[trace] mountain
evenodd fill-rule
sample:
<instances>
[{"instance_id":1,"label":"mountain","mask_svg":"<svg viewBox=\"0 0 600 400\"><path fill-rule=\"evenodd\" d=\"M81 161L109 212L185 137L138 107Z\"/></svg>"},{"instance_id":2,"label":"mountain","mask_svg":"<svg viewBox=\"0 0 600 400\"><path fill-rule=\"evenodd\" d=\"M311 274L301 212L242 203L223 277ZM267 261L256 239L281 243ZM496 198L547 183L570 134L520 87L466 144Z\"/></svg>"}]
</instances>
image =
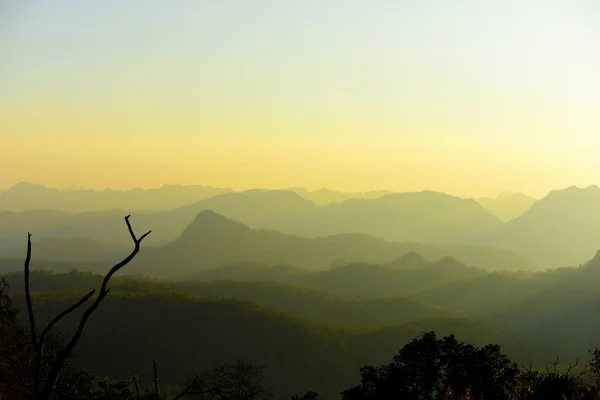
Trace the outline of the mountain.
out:
<instances>
[{"instance_id":1,"label":"mountain","mask_svg":"<svg viewBox=\"0 0 600 400\"><path fill-rule=\"evenodd\" d=\"M600 245L600 189L596 185L585 188L571 187L567 189L554 191L544 198L538 201L527 211L521 216L509 222L495 233L484 236L480 243L496 247L505 248L522 254L540 265L544 265L549 268L581 264L594 254Z\"/></svg>"},{"instance_id":2,"label":"mountain","mask_svg":"<svg viewBox=\"0 0 600 400\"><path fill-rule=\"evenodd\" d=\"M310 191L303 188L291 188L287 190L293 191L302 197L313 202L318 205L321 206L331 203L344 201L350 199L374 199L394 192L389 191L380 191L358 192L343 192L326 189L319 189L314 191Z\"/></svg>"},{"instance_id":3,"label":"mountain","mask_svg":"<svg viewBox=\"0 0 600 400\"><path fill-rule=\"evenodd\" d=\"M396 270L401 270L422 268L426 266L427 260L417 252L410 252L386 265L389 268Z\"/></svg>"},{"instance_id":4,"label":"mountain","mask_svg":"<svg viewBox=\"0 0 600 400\"><path fill-rule=\"evenodd\" d=\"M351 263L343 266L339 266L323 271L304 271L289 267L261 265L245 263L228 265L186 276L185 280L199 280L203 281L226 280L265 282L276 282L297 287L345 296L358 296L371 298L390 297L407 297L425 290L439 287L457 280L472 278L487 275L486 271L473 267L469 267L449 257L433 262L429 262L420 267L403 269L391 268L390 264L378 265L366 263Z\"/></svg>"},{"instance_id":5,"label":"mountain","mask_svg":"<svg viewBox=\"0 0 600 400\"><path fill-rule=\"evenodd\" d=\"M31 269L34 270L52 271L57 273L73 271L73 270L100 273L106 273L106 269L113 265L103 262L88 261L84 262L72 261L56 261L40 260L33 256L31 262ZM0 257L0 274L11 273L18 273L22 274L23 270L24 258L14 258Z\"/></svg>"},{"instance_id":6,"label":"mountain","mask_svg":"<svg viewBox=\"0 0 600 400\"><path fill-rule=\"evenodd\" d=\"M35 250L35 258L39 260L52 261L72 261L87 262L91 261L102 262L114 262L118 261L128 254L131 250L131 246L124 246L106 243L84 237L70 238L57 238L49 237L38 240L32 240L32 251ZM26 252L26 247L24 242L22 248L11 253L9 258L19 258L24 259Z\"/></svg>"},{"instance_id":7,"label":"mountain","mask_svg":"<svg viewBox=\"0 0 600 400\"><path fill-rule=\"evenodd\" d=\"M384 298L362 298L358 296L341 296L274 282L254 281L162 281L141 279L129 276L115 278L111 286L115 290L131 292L172 293L188 294L206 298L227 300L236 299L252 301L261 307L308 319L318 323L355 328L368 328L400 324L411 321L430 318L462 317L458 313L439 307L434 307L402 297ZM32 271L30 280L32 289L38 292L63 291L77 291L89 287L98 287L101 283L103 276L90 273L71 271L67 273L53 273L45 271ZM22 273L10 273L4 275L13 291L21 293L24 289Z\"/></svg>"},{"instance_id":8,"label":"mountain","mask_svg":"<svg viewBox=\"0 0 600 400\"><path fill-rule=\"evenodd\" d=\"M188 275L196 271L205 270L226 264L252 261L269 264L283 264L312 269L326 269L335 259L364 260L375 262L383 262L390 261L400 256L387 242L363 235L339 235L322 238L310 239L286 235L275 231L251 229L246 225L224 217L212 211L201 211L190 225L186 228L178 239L158 249L149 249L134 262L138 270L153 276L165 276Z\"/></svg>"},{"instance_id":9,"label":"mountain","mask_svg":"<svg viewBox=\"0 0 600 400\"><path fill-rule=\"evenodd\" d=\"M569 275L552 272L538 272L536 273L495 273L455 280L446 284L414 294L410 298L429 304L439 305L462 313L467 316L480 318L489 317L517 304L521 301L537 296L544 292L560 285Z\"/></svg>"},{"instance_id":10,"label":"mountain","mask_svg":"<svg viewBox=\"0 0 600 400\"><path fill-rule=\"evenodd\" d=\"M374 199L352 199L339 203L329 204L301 217L281 219L258 227L273 229L286 233L311 237L331 235L341 233L363 233L393 241L403 241L445 244L467 243L477 236L495 231L502 226L502 222L474 200L460 198L440 193L427 191L423 192L391 194Z\"/></svg>"},{"instance_id":11,"label":"mountain","mask_svg":"<svg viewBox=\"0 0 600 400\"><path fill-rule=\"evenodd\" d=\"M314 203L291 191L275 190L251 190L243 192L230 192L200 201L190 205L176 209L172 214L189 216L191 221L199 212L209 210L235 220L250 224L254 222L263 222L285 218L302 216L319 209Z\"/></svg>"},{"instance_id":12,"label":"mountain","mask_svg":"<svg viewBox=\"0 0 600 400\"><path fill-rule=\"evenodd\" d=\"M479 198L475 200L502 221L507 222L520 216L532 206L536 201L536 199L521 193L516 193L504 192L499 194L496 198Z\"/></svg>"},{"instance_id":13,"label":"mountain","mask_svg":"<svg viewBox=\"0 0 600 400\"><path fill-rule=\"evenodd\" d=\"M292 276L288 282L296 286L345 295L355 295L375 298L380 297L395 297L399 296L406 297L423 290L434 288L456 280L478 276L485 275L486 271L476 268L467 266L449 257L441 260L429 263L420 268L397 270L381 266L364 263L355 263L325 271L320 271L309 274Z\"/></svg>"},{"instance_id":14,"label":"mountain","mask_svg":"<svg viewBox=\"0 0 600 400\"><path fill-rule=\"evenodd\" d=\"M73 190L60 190L26 182L21 182L4 191L0 192L0 210L9 211L22 211L36 209L52 209L72 213L99 211L115 208L143 210L167 210L230 191L231 189L200 186L166 185L157 189L134 189L123 191L109 189L102 191L77 189Z\"/></svg>"},{"instance_id":15,"label":"mountain","mask_svg":"<svg viewBox=\"0 0 600 400\"><path fill-rule=\"evenodd\" d=\"M267 221L274 219L299 215L317 208L314 204L289 191L270 191L254 190L252 191L225 194L170 211L142 211L138 208L119 208L100 211L77 213L70 213L54 210L32 210L17 212L0 212L0 255L18 254L23 247L23 238L27 232L33 232L35 240L49 237L67 239L84 237L92 240L120 246L129 246L130 239L123 220L123 215L132 214L132 223L136 231L154 230L145 242L148 245L159 245L175 240L188 225L193 222L197 214L204 210L218 211L232 218L248 222Z\"/></svg>"},{"instance_id":16,"label":"mountain","mask_svg":"<svg viewBox=\"0 0 600 400\"><path fill-rule=\"evenodd\" d=\"M6 255L15 254L22 251L26 243L27 231L32 233L32 240L41 240L47 238L69 239L74 238L85 238L121 247L131 245L131 240L124 221L124 216L132 212L113 208L113 210L73 214L54 210L33 210L18 212L0 212L0 254ZM181 222L182 227L177 233L164 228L171 225L177 225L177 221L172 224L166 216L168 213L145 211L147 212L137 212L132 217L132 223L136 231L156 230L145 243L150 244L164 243L170 238L175 237L190 221Z\"/></svg>"},{"instance_id":17,"label":"mountain","mask_svg":"<svg viewBox=\"0 0 600 400\"><path fill-rule=\"evenodd\" d=\"M495 313L490 317L495 321L518 333L532 337L537 337L540 342L547 342L560 343L562 347L573 353L584 353L589 349L598 347L598 337L600 337L600 293L598 289L600 282L600 251L595 257L579 268L563 268L547 272L548 277L552 277L555 284L529 296Z\"/></svg>"},{"instance_id":18,"label":"mountain","mask_svg":"<svg viewBox=\"0 0 600 400\"><path fill-rule=\"evenodd\" d=\"M248 300L257 303L259 306L306 318L318 323L360 328L369 328L379 326L396 325L414 320L430 318L460 316L456 313L439 307L434 307L401 297L372 299L362 298L358 296L337 296L329 293L269 282L254 282L214 281L212 282L191 282L175 283L174 287L184 292L203 297L227 299L232 298Z\"/></svg>"},{"instance_id":19,"label":"mountain","mask_svg":"<svg viewBox=\"0 0 600 400\"><path fill-rule=\"evenodd\" d=\"M199 212L194 221L186 228L178 239L164 246L157 248L146 248L134 262L135 271L153 276L163 277L188 276L201 271L232 263L254 262L273 265L285 265L315 270L324 270L334 263L366 262L380 264L389 263L408 253L415 251L418 245L392 243L362 234L342 234L317 238L306 238L288 235L269 230L253 229L244 224L229 219L210 211ZM488 259L486 267L494 265L499 268L525 267L526 263L516 255L479 248L458 249L446 248L440 249L424 246L423 249L431 251L423 253L426 259L435 254L437 258L455 254L465 258L458 258L461 262L470 263L475 258Z\"/></svg>"}]
</instances>

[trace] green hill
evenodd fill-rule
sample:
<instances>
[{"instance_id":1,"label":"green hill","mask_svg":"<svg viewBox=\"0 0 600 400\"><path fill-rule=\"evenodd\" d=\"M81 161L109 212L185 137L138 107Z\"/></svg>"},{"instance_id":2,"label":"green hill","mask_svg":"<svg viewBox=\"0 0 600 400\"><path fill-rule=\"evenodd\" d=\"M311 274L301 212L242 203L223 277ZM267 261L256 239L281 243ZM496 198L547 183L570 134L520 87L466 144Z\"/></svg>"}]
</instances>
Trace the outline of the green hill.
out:
<instances>
[{"instance_id":1,"label":"green hill","mask_svg":"<svg viewBox=\"0 0 600 400\"><path fill-rule=\"evenodd\" d=\"M157 359L162 382L179 384L196 372L235 358L245 358L267 366L266 375L267 381L279 394L288 395L314 390L329 398L337 398L340 389L354 385L360 367L366 364L383 363L407 342L421 333L433 328L441 334L456 333L475 343L497 343L502 338L498 331L491 327L463 320L445 319L426 320L386 329L354 331L314 324L307 321L260 308L254 303L236 300L212 300L172 293L154 293L141 290L136 293L114 289L90 321L76 351L76 359L87 371L124 380L134 372L146 380L151 376L151 359ZM64 292L34 294L35 311L40 323L46 321L79 297L82 293ZM523 346L506 335L507 349L510 355L519 352L523 358L532 355L532 346ZM73 329L74 314L58 327L66 333ZM15 296L15 305L23 307L23 296Z\"/></svg>"},{"instance_id":2,"label":"green hill","mask_svg":"<svg viewBox=\"0 0 600 400\"><path fill-rule=\"evenodd\" d=\"M319 323L359 328L367 328L401 324L409 321L439 317L456 317L460 314L438 307L434 307L405 298L362 298L358 296L342 296L273 282L253 281L211 281L207 282L195 281L172 282L168 281L148 280L125 276L116 279L112 285L114 290L160 294L180 293L215 299L238 299L251 301L262 307L308 319ZM78 291L84 288L99 287L103 276L88 273L74 272L59 274L43 271L33 271L30 278L32 288L38 292L63 291ZM22 273L5 274L11 288L17 292L24 291Z\"/></svg>"}]
</instances>

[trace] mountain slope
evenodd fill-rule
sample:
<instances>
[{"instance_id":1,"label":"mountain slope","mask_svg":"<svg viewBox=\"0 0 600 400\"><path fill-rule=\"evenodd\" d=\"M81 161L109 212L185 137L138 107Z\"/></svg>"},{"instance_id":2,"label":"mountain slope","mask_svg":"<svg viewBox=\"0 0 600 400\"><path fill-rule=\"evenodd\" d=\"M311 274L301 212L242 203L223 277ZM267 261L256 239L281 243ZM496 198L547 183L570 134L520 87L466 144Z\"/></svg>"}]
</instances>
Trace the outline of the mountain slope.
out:
<instances>
[{"instance_id":1,"label":"mountain slope","mask_svg":"<svg viewBox=\"0 0 600 400\"><path fill-rule=\"evenodd\" d=\"M311 239L285 235L278 232L265 230L254 230L243 224L229 219L210 211L204 211L199 213L193 223L188 226L177 240L159 249L150 249L135 262L136 267L143 266L139 270L151 275L159 276L191 274L195 271L205 270L226 264L253 261L269 264L286 264L312 269L325 269L335 260L341 258L383 262L392 260L400 255L395 253L394 248L384 241L360 235L339 235L325 238ZM167 264L169 269L164 269Z\"/></svg>"},{"instance_id":2,"label":"mountain slope","mask_svg":"<svg viewBox=\"0 0 600 400\"><path fill-rule=\"evenodd\" d=\"M359 368L366 364L380 364L387 361L406 343L426 330L435 329L440 336L455 333L460 339L482 344L505 341L509 354L519 353L522 359L530 359L532 347L512 346L513 339L488 326L459 319L431 319L384 329L355 331L331 328L263 309L250 302L211 300L182 295L145 292L133 293L113 290L90 320L85 332L76 349L75 358L88 371L118 379L126 379L134 372L143 378L151 376L152 360L156 358L163 383L177 384L216 363L227 362L237 358L245 358L266 366L266 379L278 394L287 396L313 389L328 398L337 397L341 388L347 388L355 384ZM42 324L80 297L81 293L52 292L34 295L33 300L38 321ZM62 321L57 328L67 332L73 329L75 314ZM24 307L24 296L15 296L15 306ZM540 359L544 354L538 351L537 355Z\"/></svg>"},{"instance_id":3,"label":"mountain slope","mask_svg":"<svg viewBox=\"0 0 600 400\"><path fill-rule=\"evenodd\" d=\"M275 190L250 190L243 192L230 192L200 201L190 205L173 210L173 214L182 214L187 215L193 219L200 211L212 211L232 219L246 223L261 222L299 216L315 211L318 207L312 202L291 191Z\"/></svg>"},{"instance_id":4,"label":"mountain slope","mask_svg":"<svg viewBox=\"0 0 600 400\"><path fill-rule=\"evenodd\" d=\"M69 213L53 210L34 210L18 212L0 212L0 255L10 255L22 250L22 237L28 232L33 232L34 239L51 238L71 239L80 237L115 245L128 246L130 242L129 235L123 221L123 215L132 214L132 223L136 231L154 230L145 242L148 245L157 245L175 240L194 219L199 212L206 210L218 211L232 218L248 222L265 221L285 217L295 216L314 210L317 206L292 192L255 190L238 193L228 193L170 211L140 211L141 205L132 204L131 208L125 207L94 212L76 213Z\"/></svg>"},{"instance_id":5,"label":"mountain slope","mask_svg":"<svg viewBox=\"0 0 600 400\"><path fill-rule=\"evenodd\" d=\"M465 265L451 258L447 258L434 262L428 263L420 267L398 269L389 264L379 265L364 263L353 263L323 271L317 271L309 272L287 267L260 265L245 263L222 266L218 268L200 272L186 278L206 281L217 280L266 281L277 282L303 288L346 296L358 296L370 298L391 297L405 297L429 289L441 286L457 280L477 277L487 274L483 270Z\"/></svg>"},{"instance_id":6,"label":"mountain slope","mask_svg":"<svg viewBox=\"0 0 600 400\"><path fill-rule=\"evenodd\" d=\"M584 352L589 349L598 347L598 339L600 335L600 293L598 289L600 282L600 251L595 258L578 268L564 268L546 273L554 278L556 284L517 302L496 313L492 316L495 321L522 334L537 338L541 342L560 342L572 352Z\"/></svg>"},{"instance_id":7,"label":"mountain slope","mask_svg":"<svg viewBox=\"0 0 600 400\"><path fill-rule=\"evenodd\" d=\"M600 189L596 185L583 189L572 187L564 190L554 191L544 198L538 201L526 212L521 216L505 225L497 232L486 237L482 242L488 245L504 248L518 252L540 265L544 265L548 268L572 265L579 265L592 256L600 245Z\"/></svg>"},{"instance_id":8,"label":"mountain slope","mask_svg":"<svg viewBox=\"0 0 600 400\"><path fill-rule=\"evenodd\" d=\"M339 294L373 297L382 297L409 296L420 291L436 287L460 279L484 275L485 271L473 267L469 267L451 258L447 258L427 264L423 267L403 270L395 270L391 268L363 263L354 263L326 271L321 271L310 274L291 276L291 283L297 286Z\"/></svg>"},{"instance_id":9,"label":"mountain slope","mask_svg":"<svg viewBox=\"0 0 600 400\"><path fill-rule=\"evenodd\" d=\"M105 243L84 237L70 238L59 238L47 237L40 240L32 240L32 249L35 249L35 255L36 259L47 261L72 261L87 262L91 260L98 262L116 262L123 258L131 251L130 247L115 245L117 244ZM19 258L24 259L26 252L26 246L22 246L22 250L16 250L8 256L11 258Z\"/></svg>"},{"instance_id":10,"label":"mountain slope","mask_svg":"<svg viewBox=\"0 0 600 400\"><path fill-rule=\"evenodd\" d=\"M402 297L386 298L362 298L358 296L342 296L273 282L255 281L185 281L181 282L148 280L125 276L115 279L111 287L115 290L137 293L144 292L168 295L176 293L223 300L236 299L252 301L262 307L308 319L318 323L336 325L354 328L368 328L400 324L411 321L439 317L459 317L459 314L439 307L434 307ZM40 271L32 271L31 286L36 292L65 291L74 291L100 286L103 276L88 273L72 272L59 274ZM19 292L24 291L22 273L12 273L4 275L13 291Z\"/></svg>"},{"instance_id":11,"label":"mountain slope","mask_svg":"<svg viewBox=\"0 0 600 400\"><path fill-rule=\"evenodd\" d=\"M520 216L532 206L536 202L535 198L519 193L512 193L507 192L499 194L496 198L479 198L475 200L502 221L508 222Z\"/></svg>"},{"instance_id":12,"label":"mountain slope","mask_svg":"<svg viewBox=\"0 0 600 400\"><path fill-rule=\"evenodd\" d=\"M253 262L275 265L280 264L316 270L328 268L332 263L343 264L356 261L380 264L388 263L414 250L415 245L391 243L361 234L343 234L313 239L287 235L273 231L252 229L241 223L229 219L208 210L199 213L193 223L188 226L177 240L163 247L145 249L134 262L135 271L153 276L164 277L182 276L232 263ZM484 249L470 250L475 256L464 250L438 249L434 248L432 253L437 252L443 256L455 253L465 256L460 260L464 263L484 254L493 262L513 261L521 267L525 264L517 256L495 260L490 257L498 253ZM515 266L505 263L504 268L511 268Z\"/></svg>"},{"instance_id":13,"label":"mountain slope","mask_svg":"<svg viewBox=\"0 0 600 400\"><path fill-rule=\"evenodd\" d=\"M311 191L301 188L289 188L302 197L313 202L318 205L321 206L331 203L344 201L350 199L374 199L391 193L393 192L387 191L352 192L342 192L326 189L320 189Z\"/></svg>"},{"instance_id":14,"label":"mountain slope","mask_svg":"<svg viewBox=\"0 0 600 400\"><path fill-rule=\"evenodd\" d=\"M394 241L407 241L431 243L465 243L477 235L497 230L502 224L498 219L472 199L464 199L434 192L407 193L391 194L373 199L352 199L339 203L329 204L308 215L297 218L283 219L264 226L286 233L308 236L322 236L343 233L364 233Z\"/></svg>"}]
</instances>

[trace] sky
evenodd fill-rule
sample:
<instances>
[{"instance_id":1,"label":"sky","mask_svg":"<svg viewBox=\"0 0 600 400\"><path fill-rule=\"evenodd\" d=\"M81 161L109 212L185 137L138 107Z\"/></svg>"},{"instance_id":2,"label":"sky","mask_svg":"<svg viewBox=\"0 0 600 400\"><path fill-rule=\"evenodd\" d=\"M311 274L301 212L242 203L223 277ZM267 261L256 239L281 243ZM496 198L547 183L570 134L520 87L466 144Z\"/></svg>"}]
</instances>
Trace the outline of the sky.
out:
<instances>
[{"instance_id":1,"label":"sky","mask_svg":"<svg viewBox=\"0 0 600 400\"><path fill-rule=\"evenodd\" d=\"M248 0L86 0L3 0L0 9L0 188L25 180L54 187L114 188L159 187L166 183L201 184L239 189L299 186L354 191L386 189L398 191L435 190L462 196L488 196L503 191L520 191L537 197L564 186L600 184L600 3L596 0L453 0L368 0L306 0L300 1Z\"/></svg>"}]
</instances>

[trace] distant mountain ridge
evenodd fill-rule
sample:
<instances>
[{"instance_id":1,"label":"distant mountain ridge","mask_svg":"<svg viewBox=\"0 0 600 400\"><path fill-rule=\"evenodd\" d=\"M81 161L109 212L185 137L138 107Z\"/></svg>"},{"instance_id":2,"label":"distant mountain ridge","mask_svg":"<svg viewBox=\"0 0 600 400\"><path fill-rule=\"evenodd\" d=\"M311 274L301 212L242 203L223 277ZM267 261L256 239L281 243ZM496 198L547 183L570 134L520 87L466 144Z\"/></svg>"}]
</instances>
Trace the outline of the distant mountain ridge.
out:
<instances>
[{"instance_id":1,"label":"distant mountain ridge","mask_svg":"<svg viewBox=\"0 0 600 400\"><path fill-rule=\"evenodd\" d=\"M269 221L292 217L301 216L316 211L319 207L311 201L304 198L292 191L276 190L251 190L243 192L230 192L202 200L186 206L175 209L172 213L194 217L201 211L211 211L248 224L256 223L263 224Z\"/></svg>"},{"instance_id":2,"label":"distant mountain ridge","mask_svg":"<svg viewBox=\"0 0 600 400\"><path fill-rule=\"evenodd\" d=\"M154 276L180 276L232 263L255 262L276 265L280 264L315 270L326 270L334 263L366 262L380 264L392 263L408 253L418 251L430 259L436 259L451 256L471 264L473 260L486 261L483 266L478 263L472 264L487 269L501 269L500 265L504 265L508 268L515 267L517 263L521 269L529 269L526 260L520 258L516 255L492 249L451 247L439 248L408 243L394 243L362 234L341 234L316 238L308 238L282 234L276 231L251 228L244 224L222 216L212 211L201 211L196 218L183 232L178 239L164 246L156 248L149 248L135 261L136 271Z\"/></svg>"},{"instance_id":3,"label":"distant mountain ridge","mask_svg":"<svg viewBox=\"0 0 600 400\"><path fill-rule=\"evenodd\" d=\"M521 216L507 223L497 231L485 236L480 243L515 251L550 268L562 266L569 266L582 264L595 254L600 245L600 188L596 186L581 188L573 186L566 189L553 191L545 197L537 202Z\"/></svg>"},{"instance_id":4,"label":"distant mountain ridge","mask_svg":"<svg viewBox=\"0 0 600 400\"><path fill-rule=\"evenodd\" d=\"M302 197L313 202L318 205L321 206L331 203L340 202L351 199L374 199L386 195L394 193L394 192L385 190L361 192L343 192L326 189L321 189L310 191L303 188L289 188L286 190L290 190L296 193Z\"/></svg>"},{"instance_id":5,"label":"distant mountain ridge","mask_svg":"<svg viewBox=\"0 0 600 400\"><path fill-rule=\"evenodd\" d=\"M159 246L174 241L201 211L211 210L244 223L253 228L278 231L284 234L314 238L346 234L364 234L394 242L428 245L446 249L468 248L505 249L503 254L518 253L542 268L581 264L592 256L600 245L600 188L594 186L582 189L574 187L554 191L534 204L520 216L504 224L476 201L428 191L422 192L388 194L372 199L350 199L325 205L320 207L292 191L255 190L223 193L168 211L140 211L135 208L118 209L81 213L68 213L56 210L32 210L20 212L0 212L0 255L5 256L19 253L23 247L23 238L27 231L33 232L35 241L47 238L69 239L83 237L113 245L125 246L130 242L122 220L124 214L132 214L136 229L142 231L153 229L153 234L148 238L147 245ZM495 270L500 262L495 263L478 256L473 264L488 269L493 264ZM515 270L519 262L514 259L503 268ZM462 261L472 263L472 258L446 253ZM505 199L516 196L507 194L499 197ZM34 186L33 191L47 189Z\"/></svg>"},{"instance_id":6,"label":"distant mountain ridge","mask_svg":"<svg viewBox=\"0 0 600 400\"><path fill-rule=\"evenodd\" d=\"M507 222L520 216L532 206L537 200L533 197L520 193L502 192L495 198L477 198L476 201L502 221Z\"/></svg>"},{"instance_id":7,"label":"distant mountain ridge","mask_svg":"<svg viewBox=\"0 0 600 400\"><path fill-rule=\"evenodd\" d=\"M213 196L231 191L227 188L218 188L196 185L192 186L174 185L166 185L157 189L103 190L105 191L79 189L73 190L61 190L27 182L20 182L9 188L0 191L0 211L21 211L37 209L50 209L73 213L96 211L102 211L115 208L132 208L136 210L167 210Z\"/></svg>"},{"instance_id":8,"label":"distant mountain ridge","mask_svg":"<svg viewBox=\"0 0 600 400\"><path fill-rule=\"evenodd\" d=\"M338 233L363 233L393 241L411 241L429 243L466 243L475 236L497 230L502 226L502 222L473 199L465 199L436 192L424 191L407 193L390 194L372 199L351 199L338 203L331 203L300 217L284 219L261 225L258 227L274 229L285 233L312 237L330 235Z\"/></svg>"}]
</instances>

